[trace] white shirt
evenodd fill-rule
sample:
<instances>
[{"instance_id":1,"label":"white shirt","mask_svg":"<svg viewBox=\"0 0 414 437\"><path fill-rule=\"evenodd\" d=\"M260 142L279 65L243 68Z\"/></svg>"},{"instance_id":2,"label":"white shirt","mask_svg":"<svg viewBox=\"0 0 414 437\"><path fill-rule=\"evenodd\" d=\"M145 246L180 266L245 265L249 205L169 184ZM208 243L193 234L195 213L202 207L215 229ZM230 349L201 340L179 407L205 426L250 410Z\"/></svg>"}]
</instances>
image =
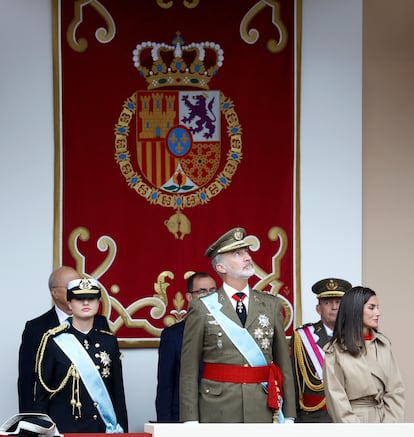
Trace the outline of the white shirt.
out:
<instances>
[{"instance_id":1,"label":"white shirt","mask_svg":"<svg viewBox=\"0 0 414 437\"><path fill-rule=\"evenodd\" d=\"M59 323L60 324L64 322L70 315L69 315L63 311L55 305L55 310L58 317Z\"/></svg>"},{"instance_id":2,"label":"white shirt","mask_svg":"<svg viewBox=\"0 0 414 437\"><path fill-rule=\"evenodd\" d=\"M333 333L333 330L324 324L323 325L324 327L328 336L331 337L332 337Z\"/></svg>"}]
</instances>

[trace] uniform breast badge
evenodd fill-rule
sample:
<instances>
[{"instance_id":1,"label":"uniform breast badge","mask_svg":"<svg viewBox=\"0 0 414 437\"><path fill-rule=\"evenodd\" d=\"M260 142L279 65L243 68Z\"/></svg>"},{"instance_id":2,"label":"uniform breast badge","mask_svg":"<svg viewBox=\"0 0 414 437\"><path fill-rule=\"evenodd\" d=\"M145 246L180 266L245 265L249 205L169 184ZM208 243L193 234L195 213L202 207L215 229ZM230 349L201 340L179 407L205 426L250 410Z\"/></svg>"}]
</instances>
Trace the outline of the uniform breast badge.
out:
<instances>
[{"instance_id":1,"label":"uniform breast badge","mask_svg":"<svg viewBox=\"0 0 414 437\"><path fill-rule=\"evenodd\" d=\"M261 348L261 349L266 350L271 346L272 341L274 332L273 328L270 328L270 321L267 315L261 313L258 317L258 321L259 327L255 328L254 333L254 337L257 341Z\"/></svg>"}]
</instances>

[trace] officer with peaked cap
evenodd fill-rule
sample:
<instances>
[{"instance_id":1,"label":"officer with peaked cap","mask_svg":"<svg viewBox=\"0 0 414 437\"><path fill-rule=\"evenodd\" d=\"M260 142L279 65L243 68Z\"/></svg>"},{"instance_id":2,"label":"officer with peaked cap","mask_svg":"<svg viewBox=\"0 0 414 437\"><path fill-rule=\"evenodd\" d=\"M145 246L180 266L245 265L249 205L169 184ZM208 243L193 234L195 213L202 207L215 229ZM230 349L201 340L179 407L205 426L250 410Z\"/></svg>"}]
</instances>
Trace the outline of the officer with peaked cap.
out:
<instances>
[{"instance_id":1,"label":"officer with peaked cap","mask_svg":"<svg viewBox=\"0 0 414 437\"><path fill-rule=\"evenodd\" d=\"M67 297L72 313L72 323L66 322L46 332L43 337L36 356L37 387L35 405L36 411L48 414L57 425L61 433L120 433L128 431L127 414L122 373L121 356L116 338L112 333L94 328L94 317L98 310L101 290L98 282L92 278L83 278L70 281L67 286Z\"/></svg>"},{"instance_id":2,"label":"officer with peaked cap","mask_svg":"<svg viewBox=\"0 0 414 437\"><path fill-rule=\"evenodd\" d=\"M326 408L322 374L324 355L323 347L329 340L332 335L340 303L342 297L352 286L348 281L337 278L326 278L315 283L312 287L312 291L318 299L316 310L321 319L315 323L309 323L296 329L291 339L292 366L294 375L297 406L297 422L332 422Z\"/></svg>"},{"instance_id":3,"label":"officer with peaked cap","mask_svg":"<svg viewBox=\"0 0 414 437\"><path fill-rule=\"evenodd\" d=\"M292 423L295 416L295 404L293 378L289 354L285 336L281 304L279 298L268 293L255 290L249 286L248 281L255 272L245 229L239 227L230 230L220 237L206 250L205 255L211 258L213 267L224 282L216 293L191 301L186 319L181 360L180 395L180 421L197 421L205 423L225 422L230 423L258 422L269 423L275 422ZM198 381L199 363L203 362L203 372L200 385Z\"/></svg>"}]
</instances>

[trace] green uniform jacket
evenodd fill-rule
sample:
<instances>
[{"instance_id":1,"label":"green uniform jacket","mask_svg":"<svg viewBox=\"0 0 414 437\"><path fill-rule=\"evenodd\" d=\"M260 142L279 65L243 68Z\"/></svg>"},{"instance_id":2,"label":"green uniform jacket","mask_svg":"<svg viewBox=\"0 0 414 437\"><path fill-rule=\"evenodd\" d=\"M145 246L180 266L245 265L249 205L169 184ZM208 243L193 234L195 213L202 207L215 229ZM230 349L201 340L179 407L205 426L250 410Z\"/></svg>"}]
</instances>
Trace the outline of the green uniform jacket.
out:
<instances>
[{"instance_id":1,"label":"green uniform jacket","mask_svg":"<svg viewBox=\"0 0 414 437\"><path fill-rule=\"evenodd\" d=\"M316 399L325 397L322 380L318 376L312 361L304 347L301 338L297 333L305 327L309 327L316 343L322 350L319 352L324 356L323 348L329 341L329 339L322 321L314 323L310 323L298 328L296 333L291 337L291 342L292 365L295 384L295 390L297 406L297 418L296 422L332 422L324 404L323 406L325 409L319 409L315 411L304 411L299 401L303 396L315 396L315 402L317 405ZM305 402L305 407L311 407L311 405Z\"/></svg>"},{"instance_id":2,"label":"green uniform jacket","mask_svg":"<svg viewBox=\"0 0 414 437\"><path fill-rule=\"evenodd\" d=\"M247 361L227 336L219 324L208 311L202 300L193 299L190 303L185 326L181 359L180 392L180 421L198 421L204 423L261 423L271 423L273 412L267 405L267 396L261 384L244 384L221 382L202 379L198 385L199 362L238 365L248 365ZM260 347L268 363L273 362L281 368L283 375L283 390L284 394L283 411L285 417L295 417L295 397L291 364L283 324L280 299L270 294L251 289L249 293L248 314L245 327ZM239 319L226 293L221 288L217 291L219 302L223 305L221 311L235 323L240 324Z\"/></svg>"}]
</instances>

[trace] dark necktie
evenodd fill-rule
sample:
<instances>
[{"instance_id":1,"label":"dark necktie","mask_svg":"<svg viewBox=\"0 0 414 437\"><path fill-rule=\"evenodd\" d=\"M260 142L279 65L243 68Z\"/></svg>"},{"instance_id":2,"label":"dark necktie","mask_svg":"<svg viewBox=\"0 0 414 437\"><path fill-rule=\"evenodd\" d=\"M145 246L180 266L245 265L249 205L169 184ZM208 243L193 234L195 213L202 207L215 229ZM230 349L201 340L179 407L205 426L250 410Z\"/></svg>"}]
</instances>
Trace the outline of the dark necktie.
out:
<instances>
[{"instance_id":1,"label":"dark necktie","mask_svg":"<svg viewBox=\"0 0 414 437\"><path fill-rule=\"evenodd\" d=\"M247 316L247 313L246 308L243 302L243 300L246 296L246 294L241 292L236 293L231 297L237 301L236 308L236 312L244 328L246 320Z\"/></svg>"}]
</instances>

